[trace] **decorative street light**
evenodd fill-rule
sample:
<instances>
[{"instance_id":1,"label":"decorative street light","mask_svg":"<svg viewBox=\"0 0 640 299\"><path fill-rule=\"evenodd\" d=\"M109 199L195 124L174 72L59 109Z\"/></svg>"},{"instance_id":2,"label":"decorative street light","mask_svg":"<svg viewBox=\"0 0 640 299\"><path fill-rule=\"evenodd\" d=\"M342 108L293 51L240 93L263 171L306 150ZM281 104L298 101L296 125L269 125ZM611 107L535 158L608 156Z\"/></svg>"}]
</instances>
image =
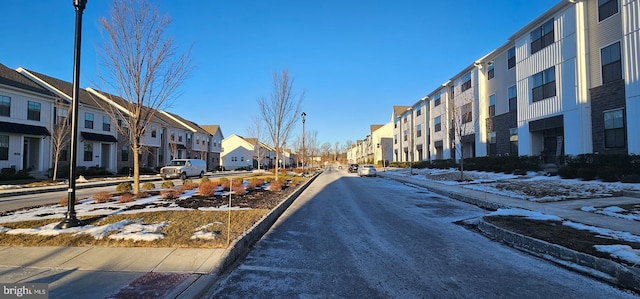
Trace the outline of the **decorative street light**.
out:
<instances>
[{"instance_id":1,"label":"decorative street light","mask_svg":"<svg viewBox=\"0 0 640 299\"><path fill-rule=\"evenodd\" d=\"M302 173L304 176L305 157L305 123L306 113L304 112L303 111L301 115L302 119Z\"/></svg>"},{"instance_id":2,"label":"decorative street light","mask_svg":"<svg viewBox=\"0 0 640 299\"><path fill-rule=\"evenodd\" d=\"M74 52L73 88L72 99L72 117L71 134L70 149L71 147L70 160L69 185L68 192L68 210L63 221L56 225L56 228L63 229L85 225L83 222L76 218L75 206L76 172L77 157L78 129L78 112L80 65L81 41L82 15L88 0L73 0L73 5L75 8L76 16L75 29Z\"/></svg>"}]
</instances>

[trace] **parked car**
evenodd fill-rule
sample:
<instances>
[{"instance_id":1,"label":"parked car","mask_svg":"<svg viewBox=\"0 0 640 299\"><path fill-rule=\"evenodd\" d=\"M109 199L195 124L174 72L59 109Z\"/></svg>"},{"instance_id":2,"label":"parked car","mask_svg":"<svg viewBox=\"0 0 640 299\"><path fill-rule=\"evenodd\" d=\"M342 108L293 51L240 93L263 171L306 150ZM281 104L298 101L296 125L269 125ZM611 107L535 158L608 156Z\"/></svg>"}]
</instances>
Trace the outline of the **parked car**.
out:
<instances>
[{"instance_id":1,"label":"parked car","mask_svg":"<svg viewBox=\"0 0 640 299\"><path fill-rule=\"evenodd\" d=\"M206 171L206 163L204 160L196 159L174 159L167 165L160 170L160 174L163 179L180 178L184 180L188 177L196 176L203 177Z\"/></svg>"},{"instance_id":2,"label":"parked car","mask_svg":"<svg viewBox=\"0 0 640 299\"><path fill-rule=\"evenodd\" d=\"M357 171L359 176L370 176L374 177L377 175L376 170L374 166L370 164L366 164L360 166Z\"/></svg>"},{"instance_id":3,"label":"parked car","mask_svg":"<svg viewBox=\"0 0 640 299\"><path fill-rule=\"evenodd\" d=\"M358 171L358 169L359 165L354 163L352 164L350 164L348 170L349 173L357 173Z\"/></svg>"}]
</instances>

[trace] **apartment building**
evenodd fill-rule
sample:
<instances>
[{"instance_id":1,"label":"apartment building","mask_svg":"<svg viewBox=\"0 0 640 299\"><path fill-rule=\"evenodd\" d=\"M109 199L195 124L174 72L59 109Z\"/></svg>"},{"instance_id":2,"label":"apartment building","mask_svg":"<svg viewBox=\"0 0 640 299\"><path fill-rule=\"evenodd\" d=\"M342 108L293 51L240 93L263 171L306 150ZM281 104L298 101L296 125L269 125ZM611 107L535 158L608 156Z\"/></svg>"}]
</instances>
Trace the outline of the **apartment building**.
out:
<instances>
[{"instance_id":1,"label":"apartment building","mask_svg":"<svg viewBox=\"0 0 640 299\"><path fill-rule=\"evenodd\" d=\"M428 157L433 160L466 157L498 155L519 155L540 156L547 163L555 163L559 156L589 153L614 154L640 154L640 135L631 133L632 128L638 127L640 120L640 65L638 51L640 40L640 17L638 0L597 0L567 1L560 2L508 38L507 42L471 64L426 96L429 109L426 115L429 133L426 141L417 136L424 123L418 118L418 106L393 106L394 140L394 161L420 161L425 159L418 149L420 144L428 144Z\"/></svg>"},{"instance_id":2,"label":"apartment building","mask_svg":"<svg viewBox=\"0 0 640 299\"><path fill-rule=\"evenodd\" d=\"M61 100L54 93L30 80L18 72L0 64L0 168L12 168L16 170L29 170L36 172L45 173L51 166L51 150L50 139L53 123L53 108L56 102Z\"/></svg>"},{"instance_id":3,"label":"apartment building","mask_svg":"<svg viewBox=\"0 0 640 299\"><path fill-rule=\"evenodd\" d=\"M202 128L210 134L211 134L211 147L210 158L211 168L216 170L220 168L221 164L221 154L223 150L222 145L222 140L225 138L219 125L201 125L200 127Z\"/></svg>"},{"instance_id":4,"label":"apartment building","mask_svg":"<svg viewBox=\"0 0 640 299\"><path fill-rule=\"evenodd\" d=\"M232 135L222 140L222 146L224 150L221 157L223 167L227 170L234 170L240 168L259 168L263 169L273 167L278 160L282 160L286 161L287 154L281 153L279 159L276 159L274 148L259 141L255 138L246 138L236 134L232 134Z\"/></svg>"}]
</instances>

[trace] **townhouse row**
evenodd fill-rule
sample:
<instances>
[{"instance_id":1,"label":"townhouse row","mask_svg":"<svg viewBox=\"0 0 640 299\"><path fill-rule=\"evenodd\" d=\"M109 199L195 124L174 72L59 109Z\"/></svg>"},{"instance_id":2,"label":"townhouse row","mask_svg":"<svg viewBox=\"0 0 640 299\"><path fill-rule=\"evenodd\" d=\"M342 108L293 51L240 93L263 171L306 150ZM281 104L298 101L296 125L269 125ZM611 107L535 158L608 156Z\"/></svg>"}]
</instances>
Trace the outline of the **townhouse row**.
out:
<instances>
[{"instance_id":1,"label":"townhouse row","mask_svg":"<svg viewBox=\"0 0 640 299\"><path fill-rule=\"evenodd\" d=\"M31 70L20 68L14 70L0 64L0 168L13 168L17 170L30 170L32 175L44 177L53 166L52 135L70 113L70 105L72 98L72 84ZM117 109L126 113L126 106L123 99L91 88L80 89L79 96L78 120L77 167L100 167L114 173L124 168L133 167L133 161L129 138L117 130L117 123L123 119L115 119L109 109ZM207 161L207 169L212 170L220 167L223 135L219 125L206 125L200 126L175 114L164 111L157 111L149 125L141 142L143 146L139 153L140 167L157 168L167 164L172 158L197 158ZM61 150L58 160L60 167L69 166L69 144Z\"/></svg>"},{"instance_id":2,"label":"townhouse row","mask_svg":"<svg viewBox=\"0 0 640 299\"><path fill-rule=\"evenodd\" d=\"M555 163L559 156L589 153L610 154L640 154L640 134L633 132L640 124L640 0L563 0L508 38L507 42L479 59L411 105L394 106L390 122L382 127L372 128L365 139L357 141L348 152L348 159L353 162L390 160L402 162L498 155L516 155L539 156L547 163ZM390 139L393 145L385 144Z\"/></svg>"}]
</instances>

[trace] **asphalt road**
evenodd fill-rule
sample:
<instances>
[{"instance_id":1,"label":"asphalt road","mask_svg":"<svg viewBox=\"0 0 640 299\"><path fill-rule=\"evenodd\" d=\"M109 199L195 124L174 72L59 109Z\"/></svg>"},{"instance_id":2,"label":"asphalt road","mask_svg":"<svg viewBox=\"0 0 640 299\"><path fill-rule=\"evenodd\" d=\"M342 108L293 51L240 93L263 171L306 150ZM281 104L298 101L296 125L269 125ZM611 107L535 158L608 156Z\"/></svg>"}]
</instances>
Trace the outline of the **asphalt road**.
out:
<instances>
[{"instance_id":1,"label":"asphalt road","mask_svg":"<svg viewBox=\"0 0 640 299\"><path fill-rule=\"evenodd\" d=\"M638 298L632 294L615 288L605 283L578 274L493 241L454 222L479 217L486 212L474 206L439 196L423 189L380 178L360 178L343 170L329 169L317 178L256 245L254 249L229 272L224 274L205 297L212 298L476 298Z\"/></svg>"}]
</instances>

